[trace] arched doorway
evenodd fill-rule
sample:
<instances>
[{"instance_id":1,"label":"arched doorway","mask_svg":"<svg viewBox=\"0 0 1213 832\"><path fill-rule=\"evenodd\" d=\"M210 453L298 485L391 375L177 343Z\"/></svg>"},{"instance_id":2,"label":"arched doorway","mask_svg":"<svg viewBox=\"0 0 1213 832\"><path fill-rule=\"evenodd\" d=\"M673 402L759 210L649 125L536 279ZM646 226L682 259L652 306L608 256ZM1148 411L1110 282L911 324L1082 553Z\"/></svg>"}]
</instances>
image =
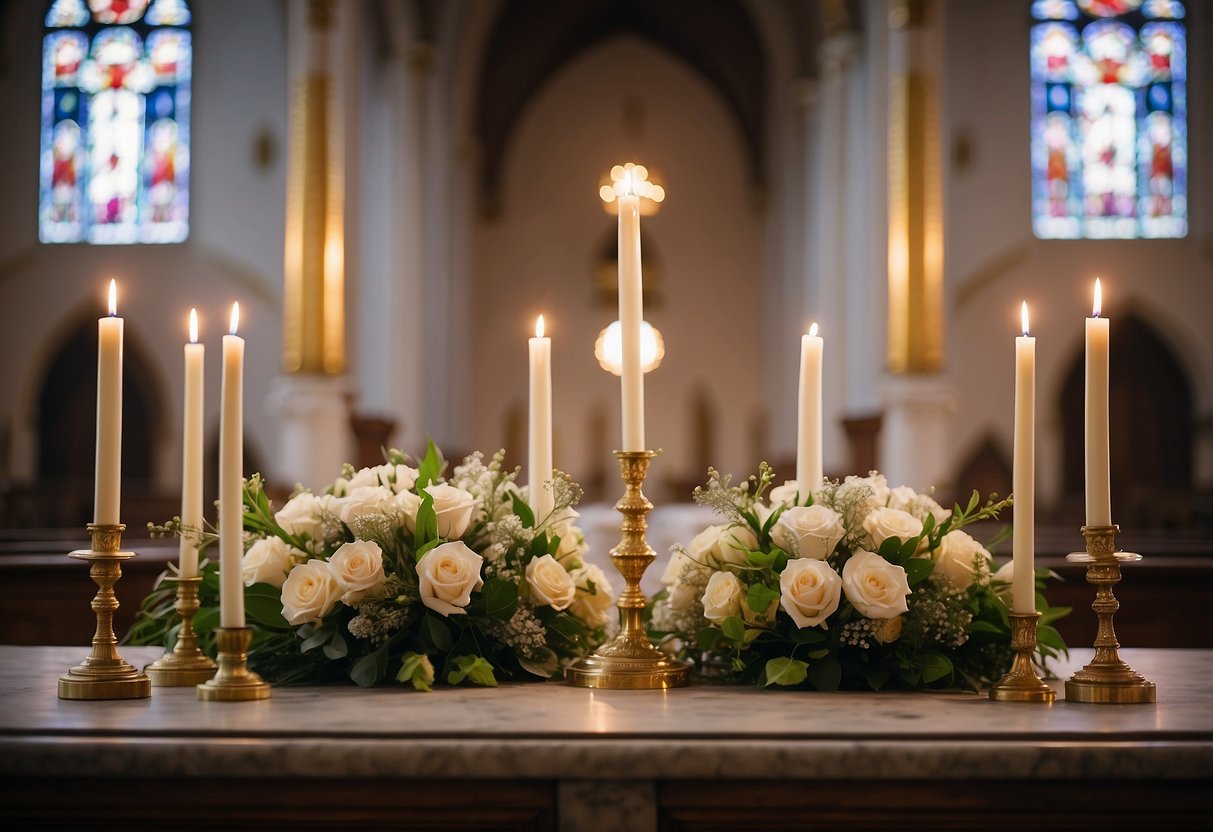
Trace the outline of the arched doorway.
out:
<instances>
[{"instance_id":1,"label":"arched doorway","mask_svg":"<svg viewBox=\"0 0 1213 832\"><path fill-rule=\"evenodd\" d=\"M1191 521L1190 495L1193 478L1193 396L1186 374L1162 335L1142 319L1132 314L1112 322L1109 390L1111 474L1113 521L1140 529L1182 527ZM1085 361L1080 353L1067 375L1061 398L1065 498L1064 521L1082 521L1085 485L1084 457Z\"/></svg>"}]
</instances>

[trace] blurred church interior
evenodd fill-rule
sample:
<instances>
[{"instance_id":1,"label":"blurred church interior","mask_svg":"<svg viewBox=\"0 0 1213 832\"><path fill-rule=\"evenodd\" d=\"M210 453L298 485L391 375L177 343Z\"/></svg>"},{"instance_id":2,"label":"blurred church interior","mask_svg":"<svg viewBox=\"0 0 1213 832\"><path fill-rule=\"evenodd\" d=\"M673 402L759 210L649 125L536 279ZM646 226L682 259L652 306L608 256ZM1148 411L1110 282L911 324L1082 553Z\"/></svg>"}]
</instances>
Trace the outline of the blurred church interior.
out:
<instances>
[{"instance_id":1,"label":"blurred church interior","mask_svg":"<svg viewBox=\"0 0 1213 832\"><path fill-rule=\"evenodd\" d=\"M505 447L511 465L526 461L527 335L543 313L554 350L555 464L584 485L589 529L600 519L607 548L619 484L611 455L619 433L619 384L594 353L599 334L616 318L616 220L598 193L615 163L643 163L667 197L644 207L645 317L660 334L665 356L647 377L649 444L665 451L653 468L654 544L661 552L702 519L688 504L709 465L743 477L767 459L786 477L795 463L798 339L812 320L825 336L825 469L831 477L880 469L894 482L935 487L942 498L1011 490L1013 357L1021 300L1028 300L1039 351L1037 493L1043 558L1077 549L1083 512L1083 326L1097 275L1110 321L1113 516L1148 559L1130 592L1184 592L1207 603L1213 584L1213 98L1213 9L1203 3L1130 0L575 0L334 0L24 2L0 9L0 95L9 124L0 134L5 199L0 202L0 567L7 604L49 585L71 596L63 633L11 623L0 641L74 643L89 590L62 559L62 540L82 537L92 502L97 319L109 278L117 279L126 330L122 519L133 531L180 511L182 363L188 308L199 308L204 342L219 340L231 301L240 301L247 346L245 463L282 494L333 479L343 461L374 465L391 445L418 455L431 437L450 458ZM1143 604L1128 604L1142 620L1122 624L1153 644L1209 646L1211 633L1154 622ZM148 541L125 589L135 598L176 549ZM208 448L217 447L219 377L212 358L206 388ZM1066 574L1078 606L1086 591L1076 570Z\"/></svg>"}]
</instances>

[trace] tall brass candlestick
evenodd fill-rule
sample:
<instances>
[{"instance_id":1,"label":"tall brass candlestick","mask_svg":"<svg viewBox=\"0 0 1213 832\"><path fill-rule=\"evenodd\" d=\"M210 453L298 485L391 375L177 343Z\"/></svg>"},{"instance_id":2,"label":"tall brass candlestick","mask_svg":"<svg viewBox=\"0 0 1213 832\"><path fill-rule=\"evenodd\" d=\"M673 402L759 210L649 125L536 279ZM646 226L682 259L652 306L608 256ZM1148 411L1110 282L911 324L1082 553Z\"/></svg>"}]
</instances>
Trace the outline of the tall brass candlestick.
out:
<instances>
[{"instance_id":1,"label":"tall brass candlestick","mask_svg":"<svg viewBox=\"0 0 1213 832\"><path fill-rule=\"evenodd\" d=\"M990 691L990 698L996 701L1050 703L1055 700L1055 691L1037 675L1032 663L1032 657L1037 647L1037 627L1041 612L1019 613L1011 612L1010 616L1011 630L1011 646L1015 653L1011 668Z\"/></svg>"},{"instance_id":2,"label":"tall brass candlestick","mask_svg":"<svg viewBox=\"0 0 1213 832\"><path fill-rule=\"evenodd\" d=\"M123 524L88 524L91 541L91 549L71 551L69 557L90 562L90 576L100 589L91 603L97 622L90 655L58 680L58 698L73 700L100 700L146 698L151 695L150 679L120 656L113 627L113 616L119 605L113 588L121 576L121 562L133 558L136 553L129 551L120 551Z\"/></svg>"},{"instance_id":3,"label":"tall brass candlestick","mask_svg":"<svg viewBox=\"0 0 1213 832\"><path fill-rule=\"evenodd\" d=\"M1082 532L1086 541L1086 551L1068 554L1067 561L1087 564L1087 582L1097 587L1092 607L1098 618L1098 629L1094 644L1095 652L1094 659L1065 683L1066 700L1088 703L1107 704L1154 703L1156 696L1156 686L1133 670L1118 655L1119 644L1113 626L1113 617L1120 605L1113 593L1113 588L1121 579L1121 564L1141 561L1140 554L1116 551L1114 539L1120 527L1114 525L1102 526L1083 526Z\"/></svg>"},{"instance_id":4,"label":"tall brass candlestick","mask_svg":"<svg viewBox=\"0 0 1213 832\"><path fill-rule=\"evenodd\" d=\"M177 588L175 609L181 619L181 623L175 646L162 657L144 668L154 686L172 687L196 685L206 681L216 674L217 666L198 646L197 636L193 627L193 618L200 608L199 593L200 577L176 577Z\"/></svg>"},{"instance_id":5,"label":"tall brass candlestick","mask_svg":"<svg viewBox=\"0 0 1213 832\"><path fill-rule=\"evenodd\" d=\"M618 600L621 626L619 633L591 655L576 661L566 672L567 680L574 686L604 689L662 689L686 686L689 680L689 665L666 655L650 642L644 628L643 615L647 600L639 584L645 571L655 558L655 552L646 542L647 515L653 506L641 491L651 461L659 452L646 451L615 451L625 486L625 494L615 506L623 516L621 523L622 540L610 553L613 564L624 578L626 585Z\"/></svg>"},{"instance_id":6,"label":"tall brass candlestick","mask_svg":"<svg viewBox=\"0 0 1213 832\"><path fill-rule=\"evenodd\" d=\"M247 668L247 650L252 638L252 629L248 627L221 627L217 630L218 644L218 671L212 678L196 687L198 699L204 701L251 701L271 698L271 686Z\"/></svg>"}]
</instances>

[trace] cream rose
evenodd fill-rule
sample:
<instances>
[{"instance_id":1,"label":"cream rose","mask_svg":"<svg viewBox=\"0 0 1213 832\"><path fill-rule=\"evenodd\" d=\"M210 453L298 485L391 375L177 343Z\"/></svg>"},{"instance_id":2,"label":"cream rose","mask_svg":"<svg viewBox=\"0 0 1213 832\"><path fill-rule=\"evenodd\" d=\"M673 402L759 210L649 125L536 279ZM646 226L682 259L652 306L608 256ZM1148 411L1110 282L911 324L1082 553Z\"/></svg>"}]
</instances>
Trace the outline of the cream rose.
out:
<instances>
[{"instance_id":1,"label":"cream rose","mask_svg":"<svg viewBox=\"0 0 1213 832\"><path fill-rule=\"evenodd\" d=\"M347 486L350 491L360 488L380 485L380 478L378 468L366 467L359 470L347 480Z\"/></svg>"},{"instance_id":2,"label":"cream rose","mask_svg":"<svg viewBox=\"0 0 1213 832\"><path fill-rule=\"evenodd\" d=\"M606 575L600 567L594 564L586 564L570 573L577 589L575 599L569 611L590 626L603 626L610 620L609 611L614 602L612 593L613 589Z\"/></svg>"},{"instance_id":3,"label":"cream rose","mask_svg":"<svg viewBox=\"0 0 1213 832\"><path fill-rule=\"evenodd\" d=\"M335 508L337 515L344 524L351 526L357 518L366 515L391 513L394 509L391 492L377 485L352 487L346 496L335 501Z\"/></svg>"},{"instance_id":4,"label":"cream rose","mask_svg":"<svg viewBox=\"0 0 1213 832\"><path fill-rule=\"evenodd\" d=\"M306 554L277 537L269 537L255 541L243 556L242 563L242 574L245 585L251 585L255 583L266 583L281 588L289 573L296 562L306 558Z\"/></svg>"},{"instance_id":5,"label":"cream rose","mask_svg":"<svg viewBox=\"0 0 1213 832\"><path fill-rule=\"evenodd\" d=\"M323 506L313 493L304 491L289 500L274 516L274 520L283 531L292 536L306 535L314 538L323 522Z\"/></svg>"},{"instance_id":6,"label":"cream rose","mask_svg":"<svg viewBox=\"0 0 1213 832\"><path fill-rule=\"evenodd\" d=\"M891 489L888 503L889 507L905 511L924 522L929 514L933 516L937 524L947 519L951 512L941 506L929 495L919 493L909 486L899 486Z\"/></svg>"},{"instance_id":7,"label":"cream rose","mask_svg":"<svg viewBox=\"0 0 1213 832\"><path fill-rule=\"evenodd\" d=\"M843 589L848 600L864 617L876 619L887 619L908 612L908 604L906 598L911 592L906 574L902 567L890 563L878 554L860 549L855 551L844 567L842 574Z\"/></svg>"},{"instance_id":8,"label":"cream rose","mask_svg":"<svg viewBox=\"0 0 1213 832\"><path fill-rule=\"evenodd\" d=\"M419 472L415 469L403 464L386 464L377 467L376 470L380 484L397 494L411 490L415 484Z\"/></svg>"},{"instance_id":9,"label":"cream rose","mask_svg":"<svg viewBox=\"0 0 1213 832\"><path fill-rule=\"evenodd\" d=\"M988 578L993 556L980 543L967 533L961 530L948 531L942 538L937 552L935 571L947 577L957 589L966 589L977 578ZM984 564L976 569L977 564Z\"/></svg>"},{"instance_id":10,"label":"cream rose","mask_svg":"<svg viewBox=\"0 0 1213 832\"><path fill-rule=\"evenodd\" d=\"M823 505L797 506L785 510L771 529L771 539L783 550L793 556L803 558L826 559L832 552L845 533L841 516L835 510Z\"/></svg>"},{"instance_id":11,"label":"cream rose","mask_svg":"<svg viewBox=\"0 0 1213 832\"><path fill-rule=\"evenodd\" d=\"M885 507L875 509L864 517L862 524L870 537L874 548L878 548L888 538L897 538L903 542L921 534L923 529L922 522L907 512L902 510Z\"/></svg>"},{"instance_id":12,"label":"cream rose","mask_svg":"<svg viewBox=\"0 0 1213 832\"><path fill-rule=\"evenodd\" d=\"M475 499L468 491L446 484L431 484L424 489L432 497L434 509L437 518L438 536L446 540L454 540L462 537L470 524L475 506Z\"/></svg>"},{"instance_id":13,"label":"cream rose","mask_svg":"<svg viewBox=\"0 0 1213 832\"><path fill-rule=\"evenodd\" d=\"M789 480L782 485L774 487L770 490L768 497L769 503L772 508L782 504L789 507L795 506L799 504L802 505L805 501L803 497L798 501L799 485L797 481Z\"/></svg>"},{"instance_id":14,"label":"cream rose","mask_svg":"<svg viewBox=\"0 0 1213 832\"><path fill-rule=\"evenodd\" d=\"M746 552L757 547L757 538L748 526L738 525L715 525L708 527L694 537L688 547L688 554L694 560L700 563L717 566L732 565L746 565Z\"/></svg>"},{"instance_id":15,"label":"cream rose","mask_svg":"<svg viewBox=\"0 0 1213 832\"><path fill-rule=\"evenodd\" d=\"M352 606L367 596L376 594L383 586L386 580L383 565L382 551L379 545L372 541L357 541L343 544L330 558L329 562L338 581L345 590L341 600L348 605Z\"/></svg>"},{"instance_id":16,"label":"cream rose","mask_svg":"<svg viewBox=\"0 0 1213 832\"><path fill-rule=\"evenodd\" d=\"M887 480L883 475L872 471L867 477L847 476L843 483L843 494L839 496L840 500L849 490L862 488L868 491L870 495L868 502L869 509L887 505L891 495Z\"/></svg>"},{"instance_id":17,"label":"cream rose","mask_svg":"<svg viewBox=\"0 0 1213 832\"><path fill-rule=\"evenodd\" d=\"M905 615L897 615L899 616L887 619L878 627L872 633L874 639L881 644L888 644L899 640Z\"/></svg>"},{"instance_id":18,"label":"cream rose","mask_svg":"<svg viewBox=\"0 0 1213 832\"><path fill-rule=\"evenodd\" d=\"M573 603L576 593L576 583L568 571L551 554L532 559L527 565L525 575L533 601L540 605L546 604L558 611L566 609Z\"/></svg>"},{"instance_id":19,"label":"cream rose","mask_svg":"<svg viewBox=\"0 0 1213 832\"><path fill-rule=\"evenodd\" d=\"M705 618L712 621L722 621L726 618L738 615L741 611L741 605L745 599L745 590L739 578L734 573L721 571L713 574L707 584L702 597Z\"/></svg>"},{"instance_id":20,"label":"cream rose","mask_svg":"<svg viewBox=\"0 0 1213 832\"><path fill-rule=\"evenodd\" d=\"M674 548L671 552L670 558L666 565L661 578L663 584L670 587L678 581L685 567L692 562L685 552L679 548Z\"/></svg>"},{"instance_id":21,"label":"cream rose","mask_svg":"<svg viewBox=\"0 0 1213 832\"><path fill-rule=\"evenodd\" d=\"M331 611L344 592L330 564L324 560L312 559L295 567L286 578L281 590L282 614L292 626L307 623L317 624Z\"/></svg>"},{"instance_id":22,"label":"cream rose","mask_svg":"<svg viewBox=\"0 0 1213 832\"><path fill-rule=\"evenodd\" d=\"M480 572L483 558L460 541L454 541L435 546L417 562L418 588L422 603L428 608L442 615L465 614L471 593L482 588L483 582Z\"/></svg>"},{"instance_id":23,"label":"cream rose","mask_svg":"<svg viewBox=\"0 0 1213 832\"><path fill-rule=\"evenodd\" d=\"M842 580L835 570L822 560L800 558L789 561L780 576L781 606L795 622L798 628L815 627L826 621L839 607L842 589Z\"/></svg>"}]
</instances>

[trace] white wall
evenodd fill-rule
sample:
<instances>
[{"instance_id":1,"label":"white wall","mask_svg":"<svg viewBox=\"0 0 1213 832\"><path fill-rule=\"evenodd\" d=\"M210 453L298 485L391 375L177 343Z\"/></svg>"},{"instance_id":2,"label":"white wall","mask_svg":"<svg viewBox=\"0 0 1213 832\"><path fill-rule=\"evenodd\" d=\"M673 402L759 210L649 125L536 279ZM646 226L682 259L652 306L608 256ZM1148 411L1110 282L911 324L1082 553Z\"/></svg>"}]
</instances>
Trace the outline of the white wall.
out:
<instances>
[{"instance_id":1,"label":"white wall","mask_svg":"<svg viewBox=\"0 0 1213 832\"><path fill-rule=\"evenodd\" d=\"M192 162L189 239L181 245L137 246L40 245L37 226L42 2L7 4L4 10L4 72L0 77L0 94L11 128L0 131L0 157L5 159L0 205L0 423L12 430L12 471L0 472L23 480L36 470L36 406L42 375L70 324L84 314L103 314L105 282L112 276L120 282L120 313L126 320L127 338L147 355L157 376L153 386L164 392L157 458L157 478L162 488L173 489L180 476L181 367L186 315L190 306L198 306L208 347L207 412L208 436L217 429L220 335L225 331L231 301L242 302L241 332L247 336L246 439L272 471L273 423L263 403L265 390L278 371L281 335L280 310L286 154L285 26L281 4L214 0L193 6L195 43L192 109ZM255 138L267 131L277 152L264 169L254 163Z\"/></svg>"},{"instance_id":2,"label":"white wall","mask_svg":"<svg viewBox=\"0 0 1213 832\"><path fill-rule=\"evenodd\" d=\"M557 465L579 477L603 464L589 456L587 428L595 407L606 410L610 450L618 444L619 381L599 368L592 351L598 332L618 314L598 302L592 272L604 238L614 233L615 219L603 212L597 193L599 177L618 161L634 160L664 173L668 196L659 214L641 221L663 266L658 302L646 308L646 318L663 332L667 352L663 365L646 378L647 443L666 452L654 468L655 485L667 477L703 475L692 468L690 390L706 385L717 413L716 466L745 473L754 465L749 434L752 412L763 403L762 327L763 219L752 207L740 134L718 99L699 75L666 53L636 38L622 36L581 55L546 86L529 106L511 140L504 176L500 218L476 228L471 281L475 306L455 312L448 338L469 343L472 371L465 401L475 413L474 444L490 450L506 441L504 422L510 406L526 403L526 341L537 313L544 312L553 339ZM642 136L631 138L621 128L620 111L627 95L643 100L647 122ZM509 449L519 460L525 449Z\"/></svg>"},{"instance_id":3,"label":"white wall","mask_svg":"<svg viewBox=\"0 0 1213 832\"><path fill-rule=\"evenodd\" d=\"M1128 241L1038 240L1032 235L1030 206L1028 16L1025 3L947 3L947 96L945 144L947 179L947 282L951 315L948 369L960 392L951 470L962 464L991 432L1009 457L1011 448L1013 343L1021 298L1029 301L1038 353L1038 473L1040 500L1048 504L1062 489L1060 399L1063 376L1082 349L1083 317L1090 314L1092 279L1101 275L1105 289L1105 309L1113 325L1131 309L1142 313L1167 340L1187 370L1202 428L1197 473L1198 484L1213 485L1213 440L1208 423L1213 413L1213 259L1210 187L1213 183L1213 122L1209 90L1210 8L1188 2L1190 34L1190 233L1185 239ZM951 154L962 134L971 143L972 161L960 168Z\"/></svg>"}]
</instances>

